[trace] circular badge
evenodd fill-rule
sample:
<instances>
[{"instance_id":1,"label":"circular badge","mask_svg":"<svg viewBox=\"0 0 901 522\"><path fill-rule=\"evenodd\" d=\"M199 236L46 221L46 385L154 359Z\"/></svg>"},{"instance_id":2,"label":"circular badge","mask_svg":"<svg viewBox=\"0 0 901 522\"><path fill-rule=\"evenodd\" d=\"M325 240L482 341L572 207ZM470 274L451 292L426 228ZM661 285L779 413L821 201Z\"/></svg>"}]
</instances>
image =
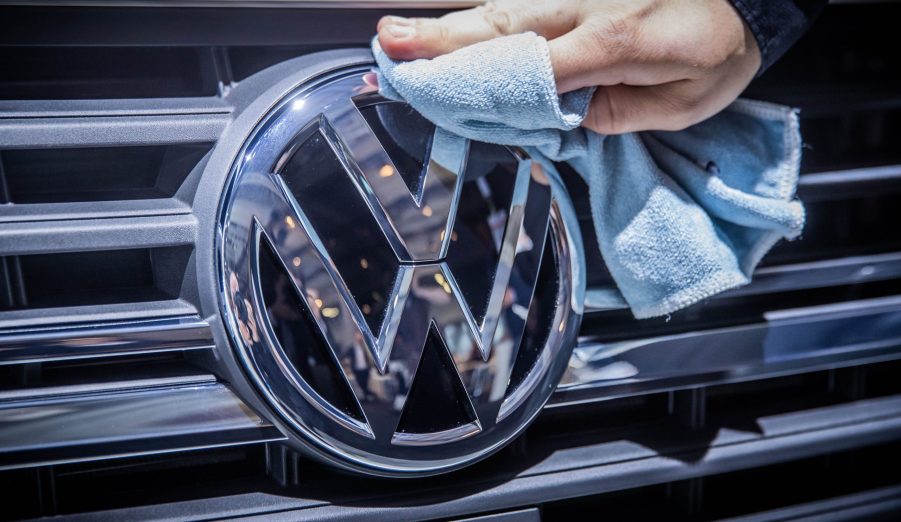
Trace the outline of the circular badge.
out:
<instances>
[{"instance_id":1,"label":"circular badge","mask_svg":"<svg viewBox=\"0 0 901 522\"><path fill-rule=\"evenodd\" d=\"M572 307L575 272L566 224L542 168L518 149L473 142L435 128L407 105L378 96L370 68L356 67L328 74L293 91L260 121L235 162L221 203L219 261L225 323L239 358L259 393L278 414L292 442L322 458L347 469L378 475L427 475L458 468L494 452L522 431L543 407L563 373L574 345L580 316Z\"/></svg>"}]
</instances>

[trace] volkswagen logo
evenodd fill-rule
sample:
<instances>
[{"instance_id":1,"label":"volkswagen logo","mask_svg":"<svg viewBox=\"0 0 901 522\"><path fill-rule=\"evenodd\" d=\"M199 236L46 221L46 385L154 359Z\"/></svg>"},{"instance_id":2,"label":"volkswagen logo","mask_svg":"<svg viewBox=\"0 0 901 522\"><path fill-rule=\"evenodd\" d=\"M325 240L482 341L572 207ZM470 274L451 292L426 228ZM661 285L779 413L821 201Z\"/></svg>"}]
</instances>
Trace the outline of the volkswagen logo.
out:
<instances>
[{"instance_id":1,"label":"volkswagen logo","mask_svg":"<svg viewBox=\"0 0 901 522\"><path fill-rule=\"evenodd\" d=\"M435 128L405 104L379 97L371 69L362 67L332 73L297 88L263 117L237 157L220 208L219 264L223 315L237 355L252 383L278 417L278 423L295 447L349 470L384 476L427 475L459 468L492 453L516 436L535 418L555 388L570 357L580 318L574 303L574 271L568 230L543 169L520 150L470 141Z\"/></svg>"}]
</instances>

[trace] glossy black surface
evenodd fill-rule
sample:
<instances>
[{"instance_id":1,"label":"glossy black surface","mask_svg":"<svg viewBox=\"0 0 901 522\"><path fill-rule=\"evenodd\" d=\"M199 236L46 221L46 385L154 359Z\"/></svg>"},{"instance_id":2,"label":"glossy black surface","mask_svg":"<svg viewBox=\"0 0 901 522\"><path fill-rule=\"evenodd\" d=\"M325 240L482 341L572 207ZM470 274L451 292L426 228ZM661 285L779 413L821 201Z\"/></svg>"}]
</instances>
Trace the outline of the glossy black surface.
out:
<instances>
[{"instance_id":1,"label":"glossy black surface","mask_svg":"<svg viewBox=\"0 0 901 522\"><path fill-rule=\"evenodd\" d=\"M374 334L378 333L397 274L397 260L383 233L372 219L372 215L361 198L346 197L356 189L332 151L325 137L319 132L313 132L298 148L279 174L316 231L322 238L327 251L365 317L370 329ZM274 242L282 241L281 237L274 237Z\"/></svg>"},{"instance_id":2,"label":"glossy black surface","mask_svg":"<svg viewBox=\"0 0 901 522\"><path fill-rule=\"evenodd\" d=\"M409 106L402 103L386 103L377 96L368 95L358 97L354 100L370 128L384 148L386 153L415 198L421 198L423 186L422 179L428 164L431 140L436 128Z\"/></svg>"}]
</instances>

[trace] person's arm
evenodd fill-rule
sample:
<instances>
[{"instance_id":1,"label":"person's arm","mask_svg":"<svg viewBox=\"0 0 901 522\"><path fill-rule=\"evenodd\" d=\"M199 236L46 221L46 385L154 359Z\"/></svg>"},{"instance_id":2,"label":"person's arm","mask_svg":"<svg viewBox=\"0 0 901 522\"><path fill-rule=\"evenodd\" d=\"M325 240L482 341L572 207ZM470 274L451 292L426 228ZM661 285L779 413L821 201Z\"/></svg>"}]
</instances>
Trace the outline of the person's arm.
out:
<instances>
[{"instance_id":1,"label":"person's arm","mask_svg":"<svg viewBox=\"0 0 901 522\"><path fill-rule=\"evenodd\" d=\"M807 30L826 5L828 0L730 0L748 25L757 43L761 56L761 65L758 75L764 71L781 57Z\"/></svg>"}]
</instances>

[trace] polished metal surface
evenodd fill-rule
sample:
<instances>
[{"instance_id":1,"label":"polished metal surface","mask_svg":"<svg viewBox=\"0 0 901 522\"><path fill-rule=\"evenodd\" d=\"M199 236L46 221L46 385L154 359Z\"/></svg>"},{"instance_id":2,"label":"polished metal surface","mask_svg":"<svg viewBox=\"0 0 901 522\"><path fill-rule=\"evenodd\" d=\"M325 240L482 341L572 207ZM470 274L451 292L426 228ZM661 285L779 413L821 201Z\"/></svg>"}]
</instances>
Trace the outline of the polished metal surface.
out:
<instances>
[{"instance_id":1,"label":"polished metal surface","mask_svg":"<svg viewBox=\"0 0 901 522\"><path fill-rule=\"evenodd\" d=\"M204 349L210 349L214 347L209 324L194 316L132 321L111 322L63 327L50 327L0 330L0 365L142 353Z\"/></svg>"},{"instance_id":2,"label":"polished metal surface","mask_svg":"<svg viewBox=\"0 0 901 522\"><path fill-rule=\"evenodd\" d=\"M264 118L241 152L222 202L220 269L223 313L235 346L256 386L301 443L332 462L359 471L384 475L437 473L466 465L503 446L533 419L556 385L569 357L579 327L581 295L567 230L545 174L519 150L477 143L438 130L405 105L378 97L374 74L366 67L329 74L294 91Z\"/></svg>"},{"instance_id":3,"label":"polished metal surface","mask_svg":"<svg viewBox=\"0 0 901 522\"><path fill-rule=\"evenodd\" d=\"M760 378L781 374L841 367L901 358L901 297L884 298L770 312L765 315L765 322L703 331L695 331L645 339L606 342L584 337L574 351L569 366L551 402L553 406L702 385L717 384Z\"/></svg>"},{"instance_id":4,"label":"polished metal surface","mask_svg":"<svg viewBox=\"0 0 901 522\"><path fill-rule=\"evenodd\" d=\"M0 401L0 469L85 460L106 457L147 454L168 451L221 446L282 439L277 430L250 410L227 388L220 384L205 384L123 392L97 393L59 398Z\"/></svg>"},{"instance_id":5,"label":"polished metal surface","mask_svg":"<svg viewBox=\"0 0 901 522\"><path fill-rule=\"evenodd\" d=\"M818 261L761 267L755 271L752 282L748 285L730 290L713 297L715 299L817 288L890 280L901 277L901 253L896 252L877 254L822 260ZM627 305L619 296L618 290L611 286L598 286L589 288L586 294L586 312L601 312L609 310L625 309Z\"/></svg>"}]
</instances>

